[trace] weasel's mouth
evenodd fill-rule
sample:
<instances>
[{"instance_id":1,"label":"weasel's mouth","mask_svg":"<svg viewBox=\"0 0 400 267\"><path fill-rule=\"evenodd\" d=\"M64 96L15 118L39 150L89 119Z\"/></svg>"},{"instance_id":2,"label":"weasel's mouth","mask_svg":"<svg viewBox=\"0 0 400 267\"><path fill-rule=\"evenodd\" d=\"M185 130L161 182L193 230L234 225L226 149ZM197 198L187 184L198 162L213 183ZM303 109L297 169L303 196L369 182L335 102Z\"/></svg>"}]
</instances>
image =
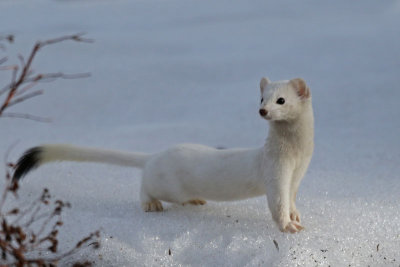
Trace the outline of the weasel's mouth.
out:
<instances>
[{"instance_id":1,"label":"weasel's mouth","mask_svg":"<svg viewBox=\"0 0 400 267\"><path fill-rule=\"evenodd\" d=\"M264 115L266 116L261 116L263 119L267 120L271 120L272 118L268 115Z\"/></svg>"}]
</instances>

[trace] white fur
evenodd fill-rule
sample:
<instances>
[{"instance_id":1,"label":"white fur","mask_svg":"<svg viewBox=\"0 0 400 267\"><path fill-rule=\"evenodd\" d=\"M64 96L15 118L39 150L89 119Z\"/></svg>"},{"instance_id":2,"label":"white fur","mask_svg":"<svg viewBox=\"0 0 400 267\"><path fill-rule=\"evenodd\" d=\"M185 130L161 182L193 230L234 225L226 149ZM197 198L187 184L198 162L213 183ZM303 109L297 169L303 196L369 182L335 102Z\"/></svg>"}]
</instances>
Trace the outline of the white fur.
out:
<instances>
[{"instance_id":1,"label":"white fur","mask_svg":"<svg viewBox=\"0 0 400 267\"><path fill-rule=\"evenodd\" d=\"M44 150L44 154L42 156L40 164L56 161L66 161L89 162L95 162L115 164L116 165L143 168L151 156L150 154L140 153L133 153L109 150L103 149L83 147L79 147L70 145L58 144L47 144L42 146Z\"/></svg>"},{"instance_id":2,"label":"white fur","mask_svg":"<svg viewBox=\"0 0 400 267\"><path fill-rule=\"evenodd\" d=\"M204 200L229 201L250 198L266 194L270 211L280 230L294 233L304 228L300 225L300 215L295 206L296 195L300 182L308 167L313 150L313 114L309 89L301 79L295 79L288 81L271 82L264 77L260 83L262 102L260 108L269 112L264 118L270 121L269 135L264 146L258 149L231 149L221 150L201 145L191 144L183 144L175 146L163 152L151 155L136 153L125 153L98 149L84 148L62 145L45 145L42 163L59 160L104 162L121 165L143 168L143 175L140 195L142 206L145 211L159 211L163 209L160 201L179 203L204 204ZM286 102L281 106L275 102L282 96Z\"/></svg>"}]
</instances>

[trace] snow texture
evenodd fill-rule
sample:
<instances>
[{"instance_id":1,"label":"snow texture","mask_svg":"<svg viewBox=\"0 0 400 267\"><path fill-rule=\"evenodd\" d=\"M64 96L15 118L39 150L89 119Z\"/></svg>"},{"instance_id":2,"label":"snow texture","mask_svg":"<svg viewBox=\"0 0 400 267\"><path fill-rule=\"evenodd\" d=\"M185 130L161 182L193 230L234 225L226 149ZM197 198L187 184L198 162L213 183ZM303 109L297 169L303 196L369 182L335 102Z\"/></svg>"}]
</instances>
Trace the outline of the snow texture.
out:
<instances>
[{"instance_id":1,"label":"snow texture","mask_svg":"<svg viewBox=\"0 0 400 267\"><path fill-rule=\"evenodd\" d=\"M29 174L22 183L21 201L30 202L46 186L57 197L71 202L73 208L65 213L61 237L63 247L70 247L87 233L100 228L102 232L102 248L96 252L87 249L60 264L65 265L75 259L90 259L100 266L392 266L400 265L400 104L400 3L396 0L351 2L343 0L335 1L197 1L191 0L79 1L55 0L25 1L3 0L0 4L0 34L11 33L16 35L16 43L0 53L9 55L28 54L34 41L83 31L96 42L92 44L63 43L47 47L40 52L33 67L39 71L92 72L92 78L76 80L61 80L40 85L46 94L14 107L12 111L52 117L53 122L48 124L16 119L0 119L0 153L4 154L11 144L19 140L10 157L14 160L26 149L42 143L67 143L132 151L157 152L177 143L190 142L223 147L255 147L263 145L269 126L258 114L260 77L267 76L272 80L301 77L306 80L312 91L316 123L315 152L309 169L300 187L297 204L306 230L294 235L280 233L270 217L265 197L236 202L222 203L211 202L200 207L167 204L163 213L143 213L139 200L140 170L95 164L66 163L47 165ZM9 81L9 72L1 72L2 85ZM0 166L0 173L4 173L4 166Z\"/></svg>"}]
</instances>

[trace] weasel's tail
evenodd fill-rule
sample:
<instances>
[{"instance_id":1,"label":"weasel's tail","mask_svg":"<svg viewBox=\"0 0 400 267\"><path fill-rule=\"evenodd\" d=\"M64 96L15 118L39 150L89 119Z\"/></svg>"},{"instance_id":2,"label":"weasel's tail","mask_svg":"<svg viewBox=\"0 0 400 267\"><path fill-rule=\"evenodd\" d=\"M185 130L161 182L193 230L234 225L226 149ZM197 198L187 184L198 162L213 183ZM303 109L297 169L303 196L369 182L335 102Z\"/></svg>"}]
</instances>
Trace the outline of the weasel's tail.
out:
<instances>
[{"instance_id":1,"label":"weasel's tail","mask_svg":"<svg viewBox=\"0 0 400 267\"><path fill-rule=\"evenodd\" d=\"M116 151L93 148L79 147L68 145L44 145L42 146L34 147L26 151L18 161L16 165L13 177L13 181L17 181L24 176L30 171L42 165L50 162L61 161L95 162L142 168L151 156L150 154L138 153L131 153Z\"/></svg>"}]
</instances>

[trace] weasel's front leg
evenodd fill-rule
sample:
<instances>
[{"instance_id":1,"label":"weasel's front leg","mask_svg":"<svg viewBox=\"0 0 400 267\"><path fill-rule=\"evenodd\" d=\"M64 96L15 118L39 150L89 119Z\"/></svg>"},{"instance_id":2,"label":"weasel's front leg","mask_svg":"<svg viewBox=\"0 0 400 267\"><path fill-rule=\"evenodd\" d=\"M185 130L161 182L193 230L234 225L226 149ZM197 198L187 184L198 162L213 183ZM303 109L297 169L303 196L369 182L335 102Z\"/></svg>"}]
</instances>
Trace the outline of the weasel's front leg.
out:
<instances>
[{"instance_id":1,"label":"weasel's front leg","mask_svg":"<svg viewBox=\"0 0 400 267\"><path fill-rule=\"evenodd\" d=\"M308 166L310 162L310 159L306 159L301 166L294 171L293 176L291 181L290 192L290 216L291 220L299 222L301 222L300 215L300 214L296 208L296 204L295 203L298 190L300 183L304 176L306 172Z\"/></svg>"},{"instance_id":2,"label":"weasel's front leg","mask_svg":"<svg viewBox=\"0 0 400 267\"><path fill-rule=\"evenodd\" d=\"M301 222L300 215L296 207L295 201L296 203L296 197L301 178L293 177L290 188L290 219L293 221Z\"/></svg>"},{"instance_id":3,"label":"weasel's front leg","mask_svg":"<svg viewBox=\"0 0 400 267\"><path fill-rule=\"evenodd\" d=\"M286 232L295 233L305 228L296 220L292 220L290 215L291 203L291 197L290 193L292 173L287 169L291 168L285 168L282 170L278 170L272 179L266 182L266 189L269 208L273 217L279 228L282 232Z\"/></svg>"}]
</instances>

